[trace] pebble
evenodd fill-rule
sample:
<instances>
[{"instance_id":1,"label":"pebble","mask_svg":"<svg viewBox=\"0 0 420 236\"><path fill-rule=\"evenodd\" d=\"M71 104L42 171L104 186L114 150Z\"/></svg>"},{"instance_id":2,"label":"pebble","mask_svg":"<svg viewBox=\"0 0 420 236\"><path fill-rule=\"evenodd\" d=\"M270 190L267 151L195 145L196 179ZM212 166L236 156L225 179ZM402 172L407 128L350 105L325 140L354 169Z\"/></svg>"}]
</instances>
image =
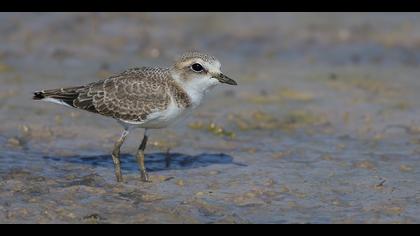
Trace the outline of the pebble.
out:
<instances>
[{"instance_id":1,"label":"pebble","mask_svg":"<svg viewBox=\"0 0 420 236\"><path fill-rule=\"evenodd\" d=\"M8 138L7 144L8 146L13 147L15 148L23 146L22 145L22 143L20 139L14 137L9 139Z\"/></svg>"}]
</instances>

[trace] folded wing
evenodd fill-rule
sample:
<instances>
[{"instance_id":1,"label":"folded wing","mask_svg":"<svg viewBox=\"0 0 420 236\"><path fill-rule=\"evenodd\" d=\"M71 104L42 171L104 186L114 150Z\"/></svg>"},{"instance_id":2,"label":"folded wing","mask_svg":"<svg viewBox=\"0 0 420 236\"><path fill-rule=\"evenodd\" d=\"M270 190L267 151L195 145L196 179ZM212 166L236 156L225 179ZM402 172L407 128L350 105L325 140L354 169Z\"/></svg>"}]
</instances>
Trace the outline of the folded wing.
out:
<instances>
[{"instance_id":1,"label":"folded wing","mask_svg":"<svg viewBox=\"0 0 420 236\"><path fill-rule=\"evenodd\" d=\"M162 73L158 73L149 68L139 68L128 70L120 74L101 81L89 84L85 86L47 90L34 93L34 100L45 100L66 105L126 121L141 122L145 120L148 115L156 111L165 109L170 102L170 98L166 90L165 82Z\"/></svg>"}]
</instances>

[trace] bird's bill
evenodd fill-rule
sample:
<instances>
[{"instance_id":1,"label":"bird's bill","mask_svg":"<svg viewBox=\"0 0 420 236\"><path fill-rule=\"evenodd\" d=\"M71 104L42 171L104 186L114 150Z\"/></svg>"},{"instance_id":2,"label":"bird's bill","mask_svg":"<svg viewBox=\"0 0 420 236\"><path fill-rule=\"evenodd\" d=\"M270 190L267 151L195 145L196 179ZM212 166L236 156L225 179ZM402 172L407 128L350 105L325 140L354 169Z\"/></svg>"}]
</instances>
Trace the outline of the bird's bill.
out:
<instances>
[{"instance_id":1,"label":"bird's bill","mask_svg":"<svg viewBox=\"0 0 420 236\"><path fill-rule=\"evenodd\" d=\"M233 85L237 85L237 82L223 74L219 74L213 77L214 78L216 79L219 80L219 82L228 84Z\"/></svg>"}]
</instances>

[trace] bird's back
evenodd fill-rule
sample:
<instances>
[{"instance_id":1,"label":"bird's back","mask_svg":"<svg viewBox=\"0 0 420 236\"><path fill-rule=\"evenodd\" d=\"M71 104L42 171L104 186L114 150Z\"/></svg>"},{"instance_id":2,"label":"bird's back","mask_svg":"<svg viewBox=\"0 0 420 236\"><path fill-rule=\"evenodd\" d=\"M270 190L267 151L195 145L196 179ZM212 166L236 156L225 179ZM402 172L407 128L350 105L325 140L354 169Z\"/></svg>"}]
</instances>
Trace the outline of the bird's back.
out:
<instances>
[{"instance_id":1,"label":"bird's back","mask_svg":"<svg viewBox=\"0 0 420 236\"><path fill-rule=\"evenodd\" d=\"M138 124L146 122L151 116L157 112L166 110L171 105L171 101L175 101L180 108L184 108L188 107L190 103L188 95L182 90L170 76L169 69L145 67L130 69L104 80L102 80L82 86L56 89L35 92L34 97L35 100L44 100L61 104L111 117L125 122L138 123Z\"/></svg>"}]
</instances>

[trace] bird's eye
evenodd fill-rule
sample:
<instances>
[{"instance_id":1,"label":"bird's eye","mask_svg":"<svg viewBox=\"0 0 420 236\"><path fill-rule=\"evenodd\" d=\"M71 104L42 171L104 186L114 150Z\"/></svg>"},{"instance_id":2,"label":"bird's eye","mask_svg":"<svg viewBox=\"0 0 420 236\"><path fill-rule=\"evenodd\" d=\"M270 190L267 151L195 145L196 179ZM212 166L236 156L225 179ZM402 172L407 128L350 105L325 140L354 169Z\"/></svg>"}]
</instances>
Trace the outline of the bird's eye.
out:
<instances>
[{"instance_id":1,"label":"bird's eye","mask_svg":"<svg viewBox=\"0 0 420 236\"><path fill-rule=\"evenodd\" d=\"M203 69L202 65L201 65L197 63L196 63L191 66L192 70L196 72L200 72L204 70Z\"/></svg>"}]
</instances>

